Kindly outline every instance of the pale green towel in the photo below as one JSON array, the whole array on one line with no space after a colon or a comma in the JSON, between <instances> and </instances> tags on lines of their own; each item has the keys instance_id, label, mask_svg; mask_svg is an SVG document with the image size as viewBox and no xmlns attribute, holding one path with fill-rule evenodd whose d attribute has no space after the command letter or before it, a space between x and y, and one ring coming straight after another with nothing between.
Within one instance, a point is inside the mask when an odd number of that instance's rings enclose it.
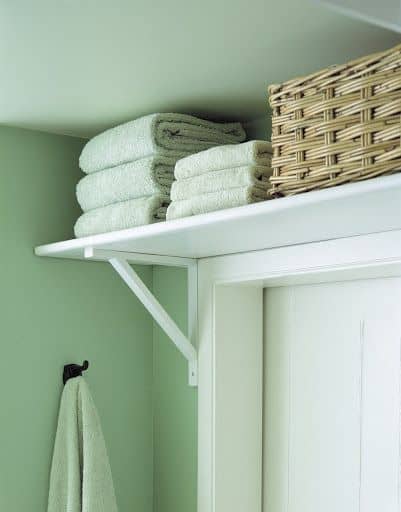
<instances>
[{"instance_id":1,"label":"pale green towel","mask_svg":"<svg viewBox=\"0 0 401 512\"><path fill-rule=\"evenodd\" d=\"M105 131L91 139L84 147L79 160L80 167L85 173L90 173L156 154L181 158L184 154L189 154L221 144L237 143L245 140L245 133L240 123L216 123L200 119L186 114L161 113L159 114L152 114Z\"/></svg>"},{"instance_id":2,"label":"pale green towel","mask_svg":"<svg viewBox=\"0 0 401 512\"><path fill-rule=\"evenodd\" d=\"M107 452L98 415L87 385L82 377L76 377L67 381L62 394L51 472L48 508L48 512L117 512L117 506Z\"/></svg>"},{"instance_id":3,"label":"pale green towel","mask_svg":"<svg viewBox=\"0 0 401 512\"><path fill-rule=\"evenodd\" d=\"M241 187L194 196L190 199L187 199L171 202L167 210L167 220L171 220L183 217L202 214L214 211L236 207L269 199L267 198L267 186Z\"/></svg>"},{"instance_id":4,"label":"pale green towel","mask_svg":"<svg viewBox=\"0 0 401 512\"><path fill-rule=\"evenodd\" d=\"M254 140L240 144L231 144L212 148L183 158L178 161L175 167L175 175L176 179L185 179L212 171L245 166L250 165L271 166L272 149L271 142L259 140Z\"/></svg>"},{"instance_id":5,"label":"pale green towel","mask_svg":"<svg viewBox=\"0 0 401 512\"><path fill-rule=\"evenodd\" d=\"M173 183L171 190L171 198L173 201L192 198L194 196L211 192L216 192L240 187L261 186L268 187L268 179L272 172L271 168L260 166L249 166L239 167L210 172L182 180L178 180Z\"/></svg>"},{"instance_id":6,"label":"pale green towel","mask_svg":"<svg viewBox=\"0 0 401 512\"><path fill-rule=\"evenodd\" d=\"M153 156L107 169L88 175L81 179L76 188L77 199L83 211L86 211L119 202L155 194L169 196L173 178L173 172L176 158Z\"/></svg>"},{"instance_id":7,"label":"pale green towel","mask_svg":"<svg viewBox=\"0 0 401 512\"><path fill-rule=\"evenodd\" d=\"M165 219L167 206L169 202L169 197L154 195L116 203L92 210L85 213L79 217L74 227L75 236L78 238L97 234L126 229L156 222Z\"/></svg>"}]
</instances>

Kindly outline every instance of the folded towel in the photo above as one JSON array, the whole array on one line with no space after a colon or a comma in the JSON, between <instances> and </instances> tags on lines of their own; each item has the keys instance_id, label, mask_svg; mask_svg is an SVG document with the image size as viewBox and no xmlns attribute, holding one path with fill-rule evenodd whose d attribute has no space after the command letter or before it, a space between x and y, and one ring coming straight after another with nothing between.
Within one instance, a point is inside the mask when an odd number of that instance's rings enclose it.
<instances>
[{"instance_id":1,"label":"folded towel","mask_svg":"<svg viewBox=\"0 0 401 512\"><path fill-rule=\"evenodd\" d=\"M263 185L265 189L268 184L268 179L272 172L271 168L262 166L244 166L231 169L226 169L214 171L190 178L179 180L174 182L171 189L171 198L173 201L192 198L194 196L211 192L216 192L241 187L257 186Z\"/></svg>"},{"instance_id":2,"label":"folded towel","mask_svg":"<svg viewBox=\"0 0 401 512\"><path fill-rule=\"evenodd\" d=\"M267 200L267 186L252 186L248 187L241 187L215 192L194 196L190 199L185 199L177 201L172 201L167 210L167 220L201 214L224 209L231 208L265 200Z\"/></svg>"},{"instance_id":3,"label":"folded towel","mask_svg":"<svg viewBox=\"0 0 401 512\"><path fill-rule=\"evenodd\" d=\"M175 167L175 175L176 179L185 179L212 171L251 165L271 166L272 147L270 142L258 140L254 140L240 144L233 144L215 147L183 158L178 161Z\"/></svg>"},{"instance_id":4,"label":"folded towel","mask_svg":"<svg viewBox=\"0 0 401 512\"><path fill-rule=\"evenodd\" d=\"M167 207L170 201L169 197L155 195L130 200L112 204L103 207L88 211L79 217L74 227L75 236L78 238L108 232L121 230L152 223L165 219Z\"/></svg>"},{"instance_id":5,"label":"folded towel","mask_svg":"<svg viewBox=\"0 0 401 512\"><path fill-rule=\"evenodd\" d=\"M62 394L51 472L48 508L48 512L117 512L117 508L111 472L104 439L98 415L87 385L82 377L77 377L67 381Z\"/></svg>"},{"instance_id":6,"label":"folded towel","mask_svg":"<svg viewBox=\"0 0 401 512\"><path fill-rule=\"evenodd\" d=\"M240 123L216 123L199 119L190 115L180 114L163 113L149 115L108 130L94 137L84 147L79 160L80 167L85 173L90 173L156 154L181 158L184 155L204 150L216 145L240 142L245 139L245 133Z\"/></svg>"},{"instance_id":7,"label":"folded towel","mask_svg":"<svg viewBox=\"0 0 401 512\"><path fill-rule=\"evenodd\" d=\"M169 196L172 183L174 179L173 171L176 158L153 156L107 169L88 175L81 179L76 188L77 199L83 211L101 207L114 203L151 195L160 195Z\"/></svg>"}]
</instances>

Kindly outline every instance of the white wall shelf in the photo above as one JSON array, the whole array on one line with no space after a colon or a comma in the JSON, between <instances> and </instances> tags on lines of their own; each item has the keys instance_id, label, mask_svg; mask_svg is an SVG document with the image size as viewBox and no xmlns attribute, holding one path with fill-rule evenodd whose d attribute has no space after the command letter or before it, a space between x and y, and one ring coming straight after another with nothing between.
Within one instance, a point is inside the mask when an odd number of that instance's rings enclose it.
<instances>
[{"instance_id":1,"label":"white wall shelf","mask_svg":"<svg viewBox=\"0 0 401 512\"><path fill-rule=\"evenodd\" d=\"M78 239L63 241L36 247L35 254L41 256L108 261L142 303L188 361L190 385L197 385L197 355L195 347L197 319L197 279L198 259L240 253L246 253L287 246L396 230L401 230L401 174L390 176L315 192L197 216ZM129 263L185 267L188 271L188 297L189 329L188 336L184 335L136 273Z\"/></svg>"},{"instance_id":2,"label":"white wall shelf","mask_svg":"<svg viewBox=\"0 0 401 512\"><path fill-rule=\"evenodd\" d=\"M38 246L34 252L39 256L85 259L85 248L89 247L99 249L125 252L141 254L153 255L155 264L166 264L166 260L158 260L155 256L169 256L194 259L238 253L284 246L399 229L401 228L401 173L364 182L349 184L338 187L221 211L99 235Z\"/></svg>"}]
</instances>

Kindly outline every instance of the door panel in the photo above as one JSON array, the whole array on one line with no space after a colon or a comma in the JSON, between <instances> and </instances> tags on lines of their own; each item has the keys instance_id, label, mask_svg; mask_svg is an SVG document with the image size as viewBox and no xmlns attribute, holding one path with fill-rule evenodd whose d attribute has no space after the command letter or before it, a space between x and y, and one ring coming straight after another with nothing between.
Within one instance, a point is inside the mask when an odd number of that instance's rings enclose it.
<instances>
[{"instance_id":1,"label":"door panel","mask_svg":"<svg viewBox=\"0 0 401 512\"><path fill-rule=\"evenodd\" d=\"M264 316L265 320L264 476L264 512L369 512L374 511L399 512L400 416L400 390L401 280L397 278L266 289L265 294Z\"/></svg>"}]
</instances>

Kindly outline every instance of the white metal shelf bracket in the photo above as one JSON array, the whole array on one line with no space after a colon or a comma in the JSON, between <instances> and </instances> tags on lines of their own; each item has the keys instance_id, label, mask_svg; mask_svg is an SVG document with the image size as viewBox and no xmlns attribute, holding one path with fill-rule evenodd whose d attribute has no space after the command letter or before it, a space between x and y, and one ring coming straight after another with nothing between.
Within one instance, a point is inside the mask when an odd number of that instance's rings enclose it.
<instances>
[{"instance_id":1,"label":"white metal shelf bracket","mask_svg":"<svg viewBox=\"0 0 401 512\"><path fill-rule=\"evenodd\" d=\"M196 386L198 376L196 343L197 325L197 290L198 286L197 261L193 259L122 252L116 251L98 250L90 247L85 249L85 258L103 261L108 261L139 300L187 360L189 369L189 386ZM184 335L178 326L165 310L153 294L146 286L129 263L175 266L187 268L188 274L188 336Z\"/></svg>"}]
</instances>

